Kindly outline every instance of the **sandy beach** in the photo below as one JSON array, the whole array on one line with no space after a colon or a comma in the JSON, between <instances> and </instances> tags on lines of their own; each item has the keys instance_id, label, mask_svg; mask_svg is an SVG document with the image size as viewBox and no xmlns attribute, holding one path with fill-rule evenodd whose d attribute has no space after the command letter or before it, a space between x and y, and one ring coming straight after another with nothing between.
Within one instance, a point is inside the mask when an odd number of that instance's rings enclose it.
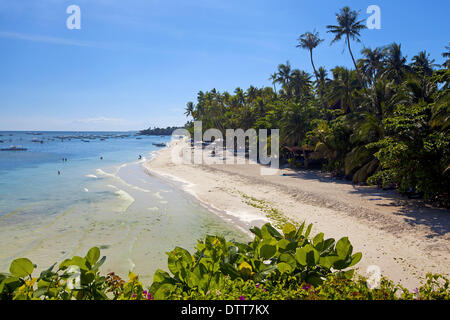
<instances>
[{"instance_id":1,"label":"sandy beach","mask_svg":"<svg viewBox=\"0 0 450 320\"><path fill-rule=\"evenodd\" d=\"M392 191L385 191L374 187L356 186L346 181L334 179L323 173L308 171L295 171L288 168L280 169L276 175L262 176L260 172L261 166L257 164L228 165L224 164L181 164L172 162L172 153L176 154L188 145L183 141L179 140L171 142L170 146L156 153L153 158L144 164L148 174L166 181L181 188L195 197L203 204L213 210L233 217L244 226L260 225L274 219L273 211L280 218L291 221L313 223L313 235L319 232L324 232L325 236L337 239L348 236L354 248L354 252L363 252L363 260L358 264L357 272L362 275L366 275L367 268L372 265L379 266L382 275L412 290L420 284L427 272L450 275L450 215L448 210L431 208L417 200L409 200Z\"/></svg>"}]
</instances>

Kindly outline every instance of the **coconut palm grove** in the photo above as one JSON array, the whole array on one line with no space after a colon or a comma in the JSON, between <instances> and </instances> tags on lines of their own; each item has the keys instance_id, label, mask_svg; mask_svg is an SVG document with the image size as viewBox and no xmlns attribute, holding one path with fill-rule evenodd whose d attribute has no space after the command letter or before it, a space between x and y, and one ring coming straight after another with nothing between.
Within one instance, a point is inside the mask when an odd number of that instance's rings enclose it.
<instances>
[{"instance_id":1,"label":"coconut palm grove","mask_svg":"<svg viewBox=\"0 0 450 320\"><path fill-rule=\"evenodd\" d=\"M301 50L308 50L314 74L297 69L288 62L282 63L269 79L273 82L273 87L258 88L251 86L246 90L238 88L232 93L213 90L206 92L199 91L196 103L188 102L185 114L203 122L204 129L213 128L271 129L280 128L283 159L295 167L307 168L320 168L351 180L355 183L364 183L385 188L393 188L410 197L423 198L439 206L450 207L450 148L449 119L450 45L443 45L442 57L447 60L441 65L424 50L418 49L417 54L410 59L403 55L401 43L390 43L383 47L365 48L358 54L352 51L352 42L359 42L366 28L365 21L358 18L358 12L346 6L336 15L337 21L326 28L334 37L331 44L344 42L348 54L354 65L353 69L337 66L330 70L320 67L320 61L314 60L314 48L324 44L318 32L308 31L299 36L297 47Z\"/></svg>"}]
</instances>

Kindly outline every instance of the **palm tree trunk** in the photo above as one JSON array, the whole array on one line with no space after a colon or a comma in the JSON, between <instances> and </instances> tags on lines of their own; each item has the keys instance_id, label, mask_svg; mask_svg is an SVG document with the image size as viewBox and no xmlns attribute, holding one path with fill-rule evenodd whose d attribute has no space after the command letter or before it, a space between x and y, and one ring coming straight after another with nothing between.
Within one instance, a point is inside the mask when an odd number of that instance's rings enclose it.
<instances>
[{"instance_id":1,"label":"palm tree trunk","mask_svg":"<svg viewBox=\"0 0 450 320\"><path fill-rule=\"evenodd\" d=\"M364 90L367 95L366 87L362 79L362 76L357 65L355 60L351 49L349 36L347 34L347 43L350 54L356 70L357 72L360 83Z\"/></svg>"},{"instance_id":2,"label":"palm tree trunk","mask_svg":"<svg viewBox=\"0 0 450 320\"><path fill-rule=\"evenodd\" d=\"M325 107L325 104L323 100L323 91L321 86L319 82L319 78L318 73L315 67L313 59L312 49L310 49L310 58L311 62L316 78L317 83L319 90L319 94L322 105Z\"/></svg>"}]
</instances>

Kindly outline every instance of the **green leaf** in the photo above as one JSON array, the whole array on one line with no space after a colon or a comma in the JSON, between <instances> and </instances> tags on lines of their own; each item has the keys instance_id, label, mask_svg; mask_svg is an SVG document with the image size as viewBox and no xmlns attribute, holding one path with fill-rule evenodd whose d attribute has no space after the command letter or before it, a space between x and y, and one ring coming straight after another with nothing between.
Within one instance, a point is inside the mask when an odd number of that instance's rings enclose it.
<instances>
[{"instance_id":1,"label":"green leaf","mask_svg":"<svg viewBox=\"0 0 450 320\"><path fill-rule=\"evenodd\" d=\"M74 265L80 267L80 269L87 271L89 270L89 269L86 264L86 259L79 256L75 256L70 260L69 261L69 266Z\"/></svg>"},{"instance_id":2,"label":"green leaf","mask_svg":"<svg viewBox=\"0 0 450 320\"><path fill-rule=\"evenodd\" d=\"M314 274L313 275L309 275L305 280L307 283L312 284L315 288L323 283L323 279L318 275Z\"/></svg>"},{"instance_id":3,"label":"green leaf","mask_svg":"<svg viewBox=\"0 0 450 320\"><path fill-rule=\"evenodd\" d=\"M295 257L293 255L286 253L282 253L279 258L279 262L283 262L289 264L294 270L296 267L297 263Z\"/></svg>"},{"instance_id":4,"label":"green leaf","mask_svg":"<svg viewBox=\"0 0 450 320\"><path fill-rule=\"evenodd\" d=\"M319 253L312 245L309 244L304 247L300 248L297 249L296 254L296 258L299 263L304 266L308 265L309 266L314 266L318 264L320 256Z\"/></svg>"},{"instance_id":5,"label":"green leaf","mask_svg":"<svg viewBox=\"0 0 450 320\"><path fill-rule=\"evenodd\" d=\"M23 285L23 280L17 277L10 277L5 279L4 279L1 284L2 289L1 287L0 293L3 292L4 288L6 287L9 293L10 292L11 293L15 291L15 290Z\"/></svg>"},{"instance_id":6,"label":"green leaf","mask_svg":"<svg viewBox=\"0 0 450 320\"><path fill-rule=\"evenodd\" d=\"M262 241L260 245L259 253L261 257L267 260L271 258L276 254L277 250L277 242L276 240L272 238L272 239Z\"/></svg>"},{"instance_id":7,"label":"green leaf","mask_svg":"<svg viewBox=\"0 0 450 320\"><path fill-rule=\"evenodd\" d=\"M313 245L318 251L322 251L324 243L324 233L318 233L313 239Z\"/></svg>"},{"instance_id":8,"label":"green leaf","mask_svg":"<svg viewBox=\"0 0 450 320\"><path fill-rule=\"evenodd\" d=\"M174 285L168 283L164 283L157 289L154 295L154 299L159 300L167 300L167 298L169 298L171 293L175 287Z\"/></svg>"},{"instance_id":9,"label":"green leaf","mask_svg":"<svg viewBox=\"0 0 450 320\"><path fill-rule=\"evenodd\" d=\"M250 229L250 231L261 239L263 238L262 234L261 229L258 228L258 227L254 227Z\"/></svg>"},{"instance_id":10,"label":"green leaf","mask_svg":"<svg viewBox=\"0 0 450 320\"><path fill-rule=\"evenodd\" d=\"M323 245L322 248L321 252L321 256L324 256L332 252L334 248L335 242L336 241L332 238L325 240Z\"/></svg>"},{"instance_id":11,"label":"green leaf","mask_svg":"<svg viewBox=\"0 0 450 320\"><path fill-rule=\"evenodd\" d=\"M353 249L349 240L348 237L344 237L339 240L336 245L336 249L337 255L343 259L344 259L350 255L351 255Z\"/></svg>"},{"instance_id":12,"label":"green leaf","mask_svg":"<svg viewBox=\"0 0 450 320\"><path fill-rule=\"evenodd\" d=\"M286 223L288 224L285 224L282 230L285 238L288 239L294 239L296 234L296 229L294 225L290 223Z\"/></svg>"},{"instance_id":13,"label":"green leaf","mask_svg":"<svg viewBox=\"0 0 450 320\"><path fill-rule=\"evenodd\" d=\"M279 240L284 237L269 223L266 223L261 229L262 238L266 240L267 239L275 238L275 239Z\"/></svg>"},{"instance_id":14,"label":"green leaf","mask_svg":"<svg viewBox=\"0 0 450 320\"><path fill-rule=\"evenodd\" d=\"M92 247L88 252L85 258L86 260L89 264L91 266L95 265L95 264L98 260L100 256L100 249L97 247Z\"/></svg>"},{"instance_id":15,"label":"green leaf","mask_svg":"<svg viewBox=\"0 0 450 320\"><path fill-rule=\"evenodd\" d=\"M305 236L303 237L307 238L309 237L313 224L309 224L305 233Z\"/></svg>"},{"instance_id":16,"label":"green leaf","mask_svg":"<svg viewBox=\"0 0 450 320\"><path fill-rule=\"evenodd\" d=\"M297 248L296 252L295 257L297 261L300 265L305 266L307 265L307 250L303 247L301 248Z\"/></svg>"},{"instance_id":17,"label":"green leaf","mask_svg":"<svg viewBox=\"0 0 450 320\"><path fill-rule=\"evenodd\" d=\"M33 264L29 259L25 258L18 258L20 259L15 259L11 264L9 269L11 273L12 274L18 277L25 277L29 275L33 272L34 268Z\"/></svg>"},{"instance_id":18,"label":"green leaf","mask_svg":"<svg viewBox=\"0 0 450 320\"><path fill-rule=\"evenodd\" d=\"M292 267L290 264L283 262L281 262L277 264L277 268L282 274L287 273L292 273L294 269Z\"/></svg>"},{"instance_id":19,"label":"green leaf","mask_svg":"<svg viewBox=\"0 0 450 320\"><path fill-rule=\"evenodd\" d=\"M41 287L39 288L33 292L33 297L39 298L40 297L46 294L48 290L48 288L46 287Z\"/></svg>"},{"instance_id":20,"label":"green leaf","mask_svg":"<svg viewBox=\"0 0 450 320\"><path fill-rule=\"evenodd\" d=\"M303 222L299 228L296 234L296 240L298 241L300 238L302 236L305 225L305 222Z\"/></svg>"},{"instance_id":21,"label":"green leaf","mask_svg":"<svg viewBox=\"0 0 450 320\"><path fill-rule=\"evenodd\" d=\"M351 256L351 262L349 266L347 267L351 267L357 264L362 258L362 253L360 252L358 253L357 253Z\"/></svg>"},{"instance_id":22,"label":"green leaf","mask_svg":"<svg viewBox=\"0 0 450 320\"><path fill-rule=\"evenodd\" d=\"M186 271L192 266L193 262L193 258L188 251L177 246L174 250L168 253L168 267L171 273L177 276L182 280L186 274ZM214 241L212 239L211 246L212 246Z\"/></svg>"},{"instance_id":23,"label":"green leaf","mask_svg":"<svg viewBox=\"0 0 450 320\"><path fill-rule=\"evenodd\" d=\"M157 283L169 281L172 281L172 279L168 273L160 269L157 269L153 277L153 283Z\"/></svg>"},{"instance_id":24,"label":"green leaf","mask_svg":"<svg viewBox=\"0 0 450 320\"><path fill-rule=\"evenodd\" d=\"M106 259L106 256L103 256L92 268L93 270L97 270L98 269L102 266Z\"/></svg>"}]
</instances>

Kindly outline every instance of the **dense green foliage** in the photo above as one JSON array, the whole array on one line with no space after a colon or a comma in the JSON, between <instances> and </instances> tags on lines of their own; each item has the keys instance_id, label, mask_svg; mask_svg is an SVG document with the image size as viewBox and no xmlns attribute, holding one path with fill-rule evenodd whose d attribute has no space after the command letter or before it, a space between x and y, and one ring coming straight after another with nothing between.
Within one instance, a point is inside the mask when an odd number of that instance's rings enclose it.
<instances>
[{"instance_id":1,"label":"dense green foliage","mask_svg":"<svg viewBox=\"0 0 450 320\"><path fill-rule=\"evenodd\" d=\"M247 244L227 241L219 236L208 236L197 244L196 251L192 256L187 250L178 247L168 253L168 272L161 270L156 271L150 288L146 290L135 274L130 271L128 282L113 273L102 276L99 270L106 258L100 258L100 250L96 247L90 249L85 257L76 256L61 263L57 268L56 263L36 277L31 276L36 267L30 260L23 258L16 259L11 264L9 274L0 274L0 300L143 300L166 299L259 300L342 300L346 299L367 300L422 299L450 299L449 280L440 275L427 275L427 282L412 293L383 277L377 287L371 288L363 277L355 275L351 267L357 264L362 256L361 252L353 254L353 248L347 237L338 240L325 239L322 232L310 238L312 224L306 227L304 223L298 229L289 223L284 226L281 234L269 224L251 230L255 235L254 240Z\"/></svg>"},{"instance_id":2,"label":"dense green foliage","mask_svg":"<svg viewBox=\"0 0 450 320\"><path fill-rule=\"evenodd\" d=\"M337 25L326 26L334 37L333 42L344 40L354 63L354 70L339 66L329 71L322 67L316 69L312 52L323 41L317 32L306 32L300 36L298 48L309 50L314 77L304 71L292 68L289 62L279 65L277 71L268 78L273 82L273 87L258 88L251 86L245 91L239 87L233 93L216 91L198 92L197 103L189 102L186 109L186 115L196 121L202 121L203 129L217 128L225 135L225 129L280 129L283 159L293 165L307 168L316 165L352 180L356 183L369 183L385 187L394 187L412 196L422 196L439 204L449 207L450 173L450 105L450 73L448 60L441 66L437 65L424 50L420 52L409 62L402 53L401 45L396 43L380 48L363 48L360 59L356 60L351 49L351 41L358 41L365 26L358 18L358 13L346 7L337 15ZM285 147L297 147L297 153L287 152ZM189 122L186 126L192 130L193 123ZM442 55L448 59L450 53L446 52Z\"/></svg>"},{"instance_id":3,"label":"dense green foliage","mask_svg":"<svg viewBox=\"0 0 450 320\"><path fill-rule=\"evenodd\" d=\"M181 128L177 127L172 127L160 128L154 127L153 129L151 128L146 129L139 132L140 135L172 135L172 133L176 130Z\"/></svg>"}]
</instances>

